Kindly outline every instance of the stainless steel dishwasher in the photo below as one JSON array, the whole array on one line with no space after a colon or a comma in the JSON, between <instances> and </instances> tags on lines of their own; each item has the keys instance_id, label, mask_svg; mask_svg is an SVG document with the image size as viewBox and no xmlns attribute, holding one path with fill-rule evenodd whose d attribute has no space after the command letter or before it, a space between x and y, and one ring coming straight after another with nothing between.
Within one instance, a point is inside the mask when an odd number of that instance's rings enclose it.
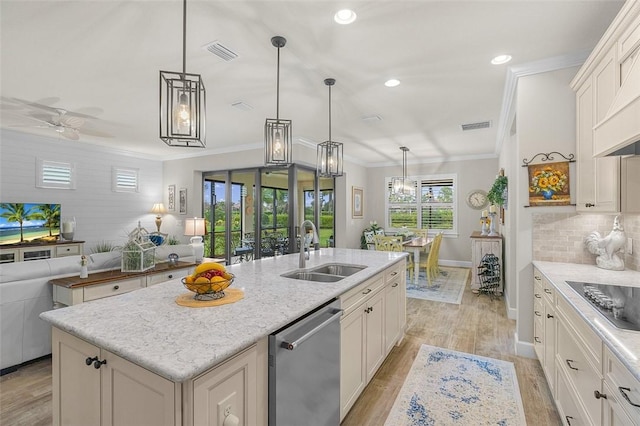
<instances>
[{"instance_id":1,"label":"stainless steel dishwasher","mask_svg":"<svg viewBox=\"0 0 640 426\"><path fill-rule=\"evenodd\" d=\"M338 300L334 300L269 336L269 414L269 426L337 426L340 422L340 319L342 311Z\"/></svg>"}]
</instances>

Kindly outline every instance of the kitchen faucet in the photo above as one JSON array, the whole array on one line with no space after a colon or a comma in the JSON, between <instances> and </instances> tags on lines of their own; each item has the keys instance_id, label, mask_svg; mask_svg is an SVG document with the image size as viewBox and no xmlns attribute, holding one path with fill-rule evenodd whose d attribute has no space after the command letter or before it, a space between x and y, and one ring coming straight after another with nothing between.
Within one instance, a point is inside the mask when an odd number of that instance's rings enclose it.
<instances>
[{"instance_id":1,"label":"kitchen faucet","mask_svg":"<svg viewBox=\"0 0 640 426\"><path fill-rule=\"evenodd\" d=\"M306 262L309 258L309 253L308 251L309 247L307 242L306 233L306 225L311 225L313 232L313 236L312 241L314 245L314 248L317 248L316 245L319 244L319 239L316 227L310 220L304 220L300 226L301 233L304 233L301 236L301 241L299 263L299 268L305 268Z\"/></svg>"}]
</instances>

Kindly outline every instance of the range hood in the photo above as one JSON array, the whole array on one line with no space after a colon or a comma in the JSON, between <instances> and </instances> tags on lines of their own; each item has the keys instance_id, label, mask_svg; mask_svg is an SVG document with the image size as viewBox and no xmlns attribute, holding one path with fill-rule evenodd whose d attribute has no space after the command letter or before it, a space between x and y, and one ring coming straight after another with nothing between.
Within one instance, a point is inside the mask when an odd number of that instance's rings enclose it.
<instances>
[{"instance_id":1,"label":"range hood","mask_svg":"<svg viewBox=\"0 0 640 426\"><path fill-rule=\"evenodd\" d=\"M598 157L618 155L640 155L640 54L636 54L632 64L604 119L594 126L594 155Z\"/></svg>"}]
</instances>

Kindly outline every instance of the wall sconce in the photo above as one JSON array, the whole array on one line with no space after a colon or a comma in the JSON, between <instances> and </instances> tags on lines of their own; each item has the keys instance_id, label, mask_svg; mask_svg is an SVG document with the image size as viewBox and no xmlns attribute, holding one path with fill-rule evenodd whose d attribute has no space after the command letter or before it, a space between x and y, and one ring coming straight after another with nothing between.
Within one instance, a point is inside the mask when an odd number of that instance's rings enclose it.
<instances>
[{"instance_id":1,"label":"wall sconce","mask_svg":"<svg viewBox=\"0 0 640 426\"><path fill-rule=\"evenodd\" d=\"M194 249L194 252L196 263L201 263L203 259L204 254L204 250L203 235L207 235L205 218L201 218L193 217L195 218L185 219L185 227L184 236L192 236L190 242Z\"/></svg>"},{"instance_id":2,"label":"wall sconce","mask_svg":"<svg viewBox=\"0 0 640 426\"><path fill-rule=\"evenodd\" d=\"M156 216L155 223L157 228L157 232L160 233L160 229L162 221L162 219L161 215L167 213L167 211L163 203L155 203L152 208L150 212L151 213L156 214Z\"/></svg>"}]
</instances>

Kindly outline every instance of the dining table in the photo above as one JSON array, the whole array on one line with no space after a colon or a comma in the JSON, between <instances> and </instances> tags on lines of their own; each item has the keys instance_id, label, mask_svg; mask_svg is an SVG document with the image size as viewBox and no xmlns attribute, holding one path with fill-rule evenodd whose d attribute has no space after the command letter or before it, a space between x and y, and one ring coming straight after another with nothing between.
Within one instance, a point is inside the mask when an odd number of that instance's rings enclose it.
<instances>
[{"instance_id":1,"label":"dining table","mask_svg":"<svg viewBox=\"0 0 640 426\"><path fill-rule=\"evenodd\" d=\"M414 270L413 279L413 283L417 285L418 280L419 268L420 256L422 251L426 256L426 249L431 246L433 240L432 238L416 237L408 240L402 243L404 250L413 253Z\"/></svg>"}]
</instances>

